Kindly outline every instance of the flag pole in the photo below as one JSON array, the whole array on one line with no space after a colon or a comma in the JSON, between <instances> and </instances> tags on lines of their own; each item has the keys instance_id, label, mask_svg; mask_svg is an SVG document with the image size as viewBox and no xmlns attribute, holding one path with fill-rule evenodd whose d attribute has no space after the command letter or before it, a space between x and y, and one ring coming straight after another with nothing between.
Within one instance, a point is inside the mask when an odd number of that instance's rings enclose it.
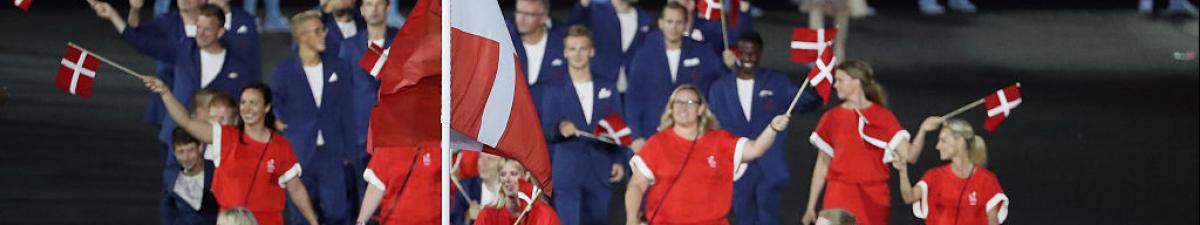
<instances>
[{"instance_id":1,"label":"flag pole","mask_svg":"<svg viewBox=\"0 0 1200 225\"><path fill-rule=\"evenodd\" d=\"M463 188L466 188L460 182L457 177L457 172L460 168L462 157L462 153L456 155L454 163L450 175L450 179L454 185L458 186L460 189L459 193L469 202L473 202L469 196L465 192Z\"/></svg>"},{"instance_id":2,"label":"flag pole","mask_svg":"<svg viewBox=\"0 0 1200 225\"><path fill-rule=\"evenodd\" d=\"M791 102L786 114L790 115L799 99L809 85L809 78L806 77L802 83L802 84L797 94L796 94Z\"/></svg>"},{"instance_id":3,"label":"flag pole","mask_svg":"<svg viewBox=\"0 0 1200 225\"><path fill-rule=\"evenodd\" d=\"M973 108L984 103L984 99L981 98L973 102L959 108L953 111L942 116L943 120L944 119L956 116L964 112L969 109Z\"/></svg>"},{"instance_id":4,"label":"flag pole","mask_svg":"<svg viewBox=\"0 0 1200 225\"><path fill-rule=\"evenodd\" d=\"M107 64L117 68L140 80L145 77L145 75L141 75L130 69L114 62L104 57L99 55L94 52L75 44L72 42L68 42L68 45L72 47L77 48L85 52L89 52L92 56Z\"/></svg>"},{"instance_id":5,"label":"flag pole","mask_svg":"<svg viewBox=\"0 0 1200 225\"><path fill-rule=\"evenodd\" d=\"M729 44L727 28L726 21L726 11L725 6L725 2L721 0L721 6L719 6L723 9L720 11L721 25L722 37L722 42L723 40L722 46L724 46L724 50L727 51L730 49ZM733 1L737 1L739 0L735 0ZM732 6L732 4L729 5Z\"/></svg>"}]
</instances>

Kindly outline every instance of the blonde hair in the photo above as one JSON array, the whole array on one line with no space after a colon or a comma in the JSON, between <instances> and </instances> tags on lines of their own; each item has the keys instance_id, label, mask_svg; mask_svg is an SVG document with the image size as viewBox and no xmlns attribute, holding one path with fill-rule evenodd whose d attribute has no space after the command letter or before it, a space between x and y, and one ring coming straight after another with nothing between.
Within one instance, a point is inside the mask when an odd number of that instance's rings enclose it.
<instances>
[{"instance_id":1,"label":"blonde hair","mask_svg":"<svg viewBox=\"0 0 1200 225\"><path fill-rule=\"evenodd\" d=\"M234 208L226 209L218 214L216 224L219 225L256 225L258 224L252 212L246 208L238 207L239 208Z\"/></svg>"},{"instance_id":2,"label":"blonde hair","mask_svg":"<svg viewBox=\"0 0 1200 225\"><path fill-rule=\"evenodd\" d=\"M291 31L294 38L298 38L301 26L308 21L315 20L319 21L321 17L321 13L315 10L309 10L298 13L291 18Z\"/></svg>"},{"instance_id":3,"label":"blonde hair","mask_svg":"<svg viewBox=\"0 0 1200 225\"><path fill-rule=\"evenodd\" d=\"M664 112L661 117L657 130L662 131L673 126L674 125L673 110L673 102L676 96L682 91L693 91L699 98L699 103L706 106L706 101L704 96L696 86L689 84L685 84L676 88L669 97ZM704 107L698 120L698 135L703 135L706 131L719 129L720 127L719 122L711 111L706 107Z\"/></svg>"},{"instance_id":4,"label":"blonde hair","mask_svg":"<svg viewBox=\"0 0 1200 225\"><path fill-rule=\"evenodd\" d=\"M971 163L981 167L985 167L987 162L987 152L986 145L983 138L975 134L971 125L965 120L957 118L953 118L946 121L943 129L948 130L950 134L965 141L965 148L967 156Z\"/></svg>"},{"instance_id":5,"label":"blonde hair","mask_svg":"<svg viewBox=\"0 0 1200 225\"><path fill-rule=\"evenodd\" d=\"M830 221L832 225L856 225L856 220L853 214L845 209L837 208L827 209L820 211L818 218L824 218Z\"/></svg>"},{"instance_id":6,"label":"blonde hair","mask_svg":"<svg viewBox=\"0 0 1200 225\"><path fill-rule=\"evenodd\" d=\"M497 186L494 196L497 196L493 202L488 207L503 209L509 205L511 201L503 187L502 181L501 180L498 188ZM527 179L526 175L526 169L518 161L510 159L502 159L502 161L500 164L499 170L503 170L504 167L511 165L513 166L518 170L522 177L521 179Z\"/></svg>"},{"instance_id":7,"label":"blonde hair","mask_svg":"<svg viewBox=\"0 0 1200 225\"><path fill-rule=\"evenodd\" d=\"M871 65L863 61L857 60L848 60L840 63L836 66L836 70L841 70L851 77L860 80L862 89L867 100L884 107L888 107L886 91L877 81L872 68Z\"/></svg>"}]
</instances>

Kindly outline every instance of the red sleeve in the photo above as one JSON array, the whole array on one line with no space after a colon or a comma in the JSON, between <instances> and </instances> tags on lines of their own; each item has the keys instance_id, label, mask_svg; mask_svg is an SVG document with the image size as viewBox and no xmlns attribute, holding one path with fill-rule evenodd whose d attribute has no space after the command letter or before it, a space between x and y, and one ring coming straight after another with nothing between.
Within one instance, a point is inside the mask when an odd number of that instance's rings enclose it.
<instances>
[{"instance_id":1,"label":"red sleeve","mask_svg":"<svg viewBox=\"0 0 1200 225\"><path fill-rule=\"evenodd\" d=\"M911 136L902 126L897 119L893 113L889 110L884 110L884 113L878 118L884 127L887 132L890 136L885 137L888 144L888 150L894 150L900 143L908 140Z\"/></svg>"},{"instance_id":2,"label":"red sleeve","mask_svg":"<svg viewBox=\"0 0 1200 225\"><path fill-rule=\"evenodd\" d=\"M393 176L393 167L399 166L397 160L397 151L389 149L380 151L378 149L370 161L363 175L365 181L370 185L381 190L386 190L387 184L386 180Z\"/></svg>"},{"instance_id":3,"label":"red sleeve","mask_svg":"<svg viewBox=\"0 0 1200 225\"><path fill-rule=\"evenodd\" d=\"M271 147L275 149L275 153L276 166L280 169L287 169L284 173L278 177L278 182L281 188L285 188L288 181L302 176L302 169L295 156L292 147L289 142L280 135L276 134L272 134L278 136L272 139L279 144L275 147Z\"/></svg>"},{"instance_id":4,"label":"red sleeve","mask_svg":"<svg viewBox=\"0 0 1200 225\"><path fill-rule=\"evenodd\" d=\"M935 168L928 170L914 186L913 188L921 191L921 198L912 204L914 216L918 218L927 218L929 211L929 206L930 186L939 186L939 180L936 172L939 167L935 167Z\"/></svg>"},{"instance_id":5,"label":"red sleeve","mask_svg":"<svg viewBox=\"0 0 1200 225\"><path fill-rule=\"evenodd\" d=\"M478 161L480 157L480 152L476 151L460 151L457 155L461 156L461 160L458 161L459 165L456 176L461 179L466 178L479 176L479 168Z\"/></svg>"},{"instance_id":6,"label":"red sleeve","mask_svg":"<svg viewBox=\"0 0 1200 225\"><path fill-rule=\"evenodd\" d=\"M1003 191L995 175L989 172L989 178L984 185L983 189L984 192L989 194L988 200L986 204L986 210L990 211L999 208L997 215L999 222L1003 223L1007 217L1008 213L1009 199L1007 195Z\"/></svg>"},{"instance_id":7,"label":"red sleeve","mask_svg":"<svg viewBox=\"0 0 1200 225\"><path fill-rule=\"evenodd\" d=\"M642 149L630 159L630 165L633 170L641 174L649 180L650 185L653 185L655 180L654 172L655 170L654 166L660 166L661 163L657 161L660 157L658 155L660 151L664 148L662 140L654 136L652 136L646 143Z\"/></svg>"},{"instance_id":8,"label":"red sleeve","mask_svg":"<svg viewBox=\"0 0 1200 225\"><path fill-rule=\"evenodd\" d=\"M809 138L810 143L812 143L817 150L826 154L831 157L834 157L835 153L832 143L832 134L831 130L832 122L830 111L823 114L816 127Z\"/></svg>"}]
</instances>

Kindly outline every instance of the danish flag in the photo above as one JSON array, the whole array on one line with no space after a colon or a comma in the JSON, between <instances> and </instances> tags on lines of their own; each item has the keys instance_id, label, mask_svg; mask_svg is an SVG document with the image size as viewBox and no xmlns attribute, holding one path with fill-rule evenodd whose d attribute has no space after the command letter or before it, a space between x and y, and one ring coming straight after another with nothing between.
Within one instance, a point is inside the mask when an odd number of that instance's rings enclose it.
<instances>
[{"instance_id":1,"label":"danish flag","mask_svg":"<svg viewBox=\"0 0 1200 225\"><path fill-rule=\"evenodd\" d=\"M92 88L93 81L96 75L96 71L100 62L95 56L75 46L69 45L67 50L61 61L56 80L56 86L60 89L70 94L85 97L90 97Z\"/></svg>"},{"instance_id":2,"label":"danish flag","mask_svg":"<svg viewBox=\"0 0 1200 225\"><path fill-rule=\"evenodd\" d=\"M725 9L724 0L698 0L696 8L700 18L707 20L720 20L720 16L725 15ZM738 16L737 16L740 0L734 0L730 2L729 8L730 8L728 20L730 26L736 26Z\"/></svg>"},{"instance_id":3,"label":"danish flag","mask_svg":"<svg viewBox=\"0 0 1200 225\"><path fill-rule=\"evenodd\" d=\"M1022 99L1019 91L1020 83L1016 83L1014 84L999 90L990 95L985 98L985 106L987 109L987 118L985 121L985 130L989 131L993 131L1005 118L1009 116L1012 110L1019 106L1022 101Z\"/></svg>"},{"instance_id":4,"label":"danish flag","mask_svg":"<svg viewBox=\"0 0 1200 225\"><path fill-rule=\"evenodd\" d=\"M621 118L615 112L597 122L597 125L594 130L593 133L599 136L604 136L610 138L622 146L629 146L632 141L631 130Z\"/></svg>"},{"instance_id":5,"label":"danish flag","mask_svg":"<svg viewBox=\"0 0 1200 225\"><path fill-rule=\"evenodd\" d=\"M825 50L823 50L820 58L814 63L814 67L810 71L807 79L809 83L818 93L822 97L822 101L827 104L830 96L830 92L832 88L834 67L837 63L830 46L826 45Z\"/></svg>"},{"instance_id":6,"label":"danish flag","mask_svg":"<svg viewBox=\"0 0 1200 225\"><path fill-rule=\"evenodd\" d=\"M372 76L377 78L384 66L390 52L390 48L385 49L381 46L371 42L367 52L365 52L361 59L359 63L360 67L366 71Z\"/></svg>"},{"instance_id":7,"label":"danish flag","mask_svg":"<svg viewBox=\"0 0 1200 225\"><path fill-rule=\"evenodd\" d=\"M26 12L28 12L32 0L14 0L14 5L22 10Z\"/></svg>"},{"instance_id":8,"label":"danish flag","mask_svg":"<svg viewBox=\"0 0 1200 225\"><path fill-rule=\"evenodd\" d=\"M825 51L827 46L830 46L832 41L837 34L838 29L820 29L794 28L792 39L790 44L792 57L792 62L812 62L817 60L821 54Z\"/></svg>"}]
</instances>

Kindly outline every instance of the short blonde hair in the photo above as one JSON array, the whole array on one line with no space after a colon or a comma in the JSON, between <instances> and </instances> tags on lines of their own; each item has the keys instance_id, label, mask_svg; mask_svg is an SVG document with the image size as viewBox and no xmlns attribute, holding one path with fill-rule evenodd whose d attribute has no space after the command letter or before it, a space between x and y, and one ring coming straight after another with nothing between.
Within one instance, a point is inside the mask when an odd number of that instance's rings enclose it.
<instances>
[{"instance_id":1,"label":"short blonde hair","mask_svg":"<svg viewBox=\"0 0 1200 225\"><path fill-rule=\"evenodd\" d=\"M673 126L675 122L673 115L673 101L678 94L683 91L693 91L698 97L699 103L705 106L700 113L697 123L698 123L698 135L703 135L706 131L720 129L719 123L714 114L707 107L705 96L696 86L689 84L684 84L676 88L669 97L664 112L661 117L659 125L657 129L660 132Z\"/></svg>"},{"instance_id":2,"label":"short blonde hair","mask_svg":"<svg viewBox=\"0 0 1200 225\"><path fill-rule=\"evenodd\" d=\"M291 28L294 39L299 36L300 29L302 25L308 21L313 20L320 21L321 13L315 10L309 10L298 13L291 18Z\"/></svg>"},{"instance_id":3,"label":"short blonde hair","mask_svg":"<svg viewBox=\"0 0 1200 225\"><path fill-rule=\"evenodd\" d=\"M233 208L227 209L219 213L216 223L218 225L258 225L258 224L252 212L246 208L237 207L239 208Z\"/></svg>"}]
</instances>

